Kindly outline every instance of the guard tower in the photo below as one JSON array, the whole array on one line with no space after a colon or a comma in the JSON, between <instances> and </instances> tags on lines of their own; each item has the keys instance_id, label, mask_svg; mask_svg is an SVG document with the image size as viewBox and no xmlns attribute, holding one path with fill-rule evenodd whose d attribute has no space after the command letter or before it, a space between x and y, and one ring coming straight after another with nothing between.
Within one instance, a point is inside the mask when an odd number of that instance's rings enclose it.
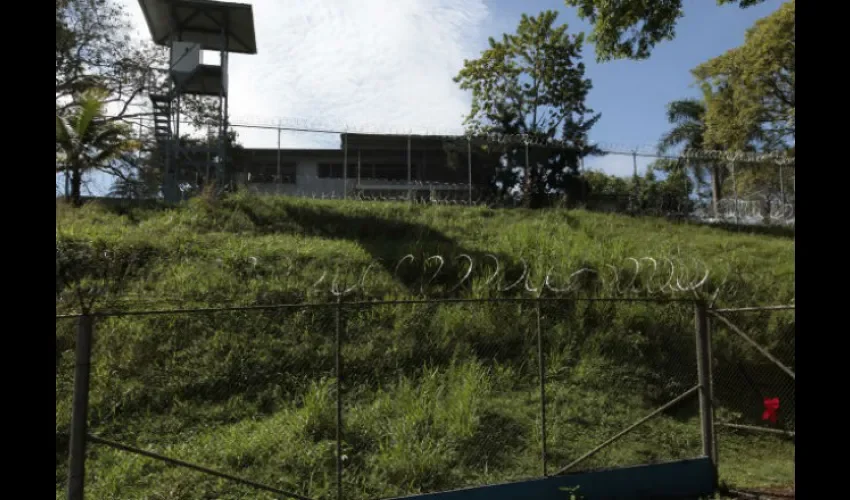
<instances>
[{"instance_id":1,"label":"guard tower","mask_svg":"<svg viewBox=\"0 0 850 500\"><path fill-rule=\"evenodd\" d=\"M257 54L252 7L246 4L208 0L139 0L145 18L154 43L170 48L170 62L164 83L152 83L148 89L153 108L155 137L164 160L163 194L166 201L177 201L181 198L177 183L185 180L188 170L205 171L204 183L214 179L221 188L230 182L227 145L228 123L228 53ZM218 100L218 113L212 138L205 146L192 148L180 144L180 119L181 97L185 95L208 96ZM204 61L204 51L220 53L219 65L210 64ZM197 158L209 158L205 170L198 169Z\"/></svg>"}]
</instances>

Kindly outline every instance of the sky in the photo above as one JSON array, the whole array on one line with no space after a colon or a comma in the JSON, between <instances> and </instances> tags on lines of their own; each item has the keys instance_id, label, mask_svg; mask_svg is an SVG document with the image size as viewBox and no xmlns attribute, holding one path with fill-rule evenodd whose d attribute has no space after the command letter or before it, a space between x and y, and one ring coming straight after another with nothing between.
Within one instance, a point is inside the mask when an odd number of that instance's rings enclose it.
<instances>
[{"instance_id":1,"label":"sky","mask_svg":"<svg viewBox=\"0 0 850 500\"><path fill-rule=\"evenodd\" d=\"M486 48L488 37L514 31L522 13L535 14L548 9L559 11L559 23L566 23L571 33L592 31L563 0L241 0L253 5L258 55L232 54L229 67L231 124L280 124L291 127L395 133L461 133L463 116L469 109L470 97L452 81L466 59L473 58ZM594 83L586 103L603 116L590 133L591 139L614 150L652 149L669 126L665 117L665 105L674 99L699 95L689 71L699 64L743 43L746 29L781 6L782 0L770 0L745 10L733 5L719 6L711 0L684 0L685 14L676 27L676 39L658 44L648 60L596 63L593 45L586 43L583 53L587 76ZM281 147L339 147L338 135L283 131ZM631 175L634 163L630 156L611 155L587 159L584 166L617 175ZM245 147L277 147L277 131L236 128ZM126 5L141 38L150 38L137 0L118 0ZM643 171L650 159L638 158L639 171Z\"/></svg>"}]
</instances>

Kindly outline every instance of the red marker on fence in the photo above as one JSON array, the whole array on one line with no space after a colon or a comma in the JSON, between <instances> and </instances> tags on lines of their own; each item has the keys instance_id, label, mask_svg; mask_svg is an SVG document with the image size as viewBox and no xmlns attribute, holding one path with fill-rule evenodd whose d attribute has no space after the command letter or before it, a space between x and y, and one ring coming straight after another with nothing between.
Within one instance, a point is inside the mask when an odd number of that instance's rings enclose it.
<instances>
[{"instance_id":1,"label":"red marker on fence","mask_svg":"<svg viewBox=\"0 0 850 500\"><path fill-rule=\"evenodd\" d=\"M765 410L762 417L763 420L768 420L772 423L777 423L777 414L779 407L780 402L778 398L764 398L764 404Z\"/></svg>"}]
</instances>

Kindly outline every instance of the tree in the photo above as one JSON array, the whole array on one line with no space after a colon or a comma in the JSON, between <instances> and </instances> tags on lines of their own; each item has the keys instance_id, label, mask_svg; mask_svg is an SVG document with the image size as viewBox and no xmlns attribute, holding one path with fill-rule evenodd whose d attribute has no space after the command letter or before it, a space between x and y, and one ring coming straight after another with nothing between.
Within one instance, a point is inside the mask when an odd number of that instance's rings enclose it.
<instances>
[{"instance_id":1,"label":"tree","mask_svg":"<svg viewBox=\"0 0 850 500\"><path fill-rule=\"evenodd\" d=\"M656 211L663 214L675 213L682 214L691 212L694 206L691 196L694 190L694 184L687 175L687 169L682 160L674 159L659 159L652 162L648 167L642 183L648 187L640 191L642 193L641 200L646 209ZM662 180L658 180L657 172L664 173L666 177Z\"/></svg>"},{"instance_id":2,"label":"tree","mask_svg":"<svg viewBox=\"0 0 850 500\"><path fill-rule=\"evenodd\" d=\"M583 173L583 178L587 181L589 189L591 195L621 196L625 197L633 195L633 190L630 186L630 181L625 178L607 174L597 171L590 170Z\"/></svg>"},{"instance_id":3,"label":"tree","mask_svg":"<svg viewBox=\"0 0 850 500\"><path fill-rule=\"evenodd\" d=\"M601 118L599 114L588 116L593 112L584 104L592 82L584 77L585 67L580 61L583 35L568 35L566 24L556 27L557 12L545 11L536 17L523 14L515 34L503 34L501 41L489 38L489 46L478 59L464 61L464 66L455 78L461 89L472 91L472 107L464 122L472 134L490 133L525 136L529 142L542 145L559 139L565 147L551 148L528 148L529 162L525 160L526 148L516 143L505 150L509 171L523 165L523 200L529 206L540 207L549 193L566 191L576 184L579 158L600 152L587 141L588 130Z\"/></svg>"},{"instance_id":4,"label":"tree","mask_svg":"<svg viewBox=\"0 0 850 500\"><path fill-rule=\"evenodd\" d=\"M693 208L694 202L690 199L690 195L693 190L693 185L678 160L660 159L649 165L643 177L634 176L625 178L594 171L585 172L583 177L588 182L591 197L596 196L609 196L634 201L631 205L634 209L642 213L654 214L689 213ZM660 180L658 173L663 173L665 178Z\"/></svg>"},{"instance_id":5,"label":"tree","mask_svg":"<svg viewBox=\"0 0 850 500\"><path fill-rule=\"evenodd\" d=\"M709 161L706 168L706 160L699 158L699 152L708 149L713 149L706 141L706 105L703 100L695 99L681 99L669 103L667 107L667 120L674 128L662 135L658 148L660 154L665 154L675 147L684 146L686 167L692 171L697 184L702 184L707 172L710 176L713 209L716 215L718 208L718 203L723 195L722 186L727 174L726 169L716 161Z\"/></svg>"},{"instance_id":6,"label":"tree","mask_svg":"<svg viewBox=\"0 0 850 500\"><path fill-rule=\"evenodd\" d=\"M796 130L795 121L795 0L785 3L771 15L759 20L747 31L744 44L702 64L692 71L705 93L709 106L707 114L707 139L730 147L734 145L740 147L753 142L768 151L784 150L794 143Z\"/></svg>"},{"instance_id":7,"label":"tree","mask_svg":"<svg viewBox=\"0 0 850 500\"><path fill-rule=\"evenodd\" d=\"M115 0L56 0L56 54L55 93L57 124L57 160L63 156L63 163L75 161L88 152L75 150L74 141L87 141L102 131L108 141L118 138L129 144L130 123L137 125L134 120L151 114L147 101L143 98L158 69L167 67L167 51L150 44L133 42L130 37L131 24L124 7ZM66 173L66 196L78 204L83 173L96 168L118 178L118 182L127 184L148 174L137 170L138 163L122 156L119 161L104 161L95 166L86 166ZM81 114L97 113L90 131L76 130L82 126ZM67 143L60 147L61 124L63 120L71 134L65 137ZM114 144L103 144L107 156ZM141 135L138 140L148 142Z\"/></svg>"},{"instance_id":8,"label":"tree","mask_svg":"<svg viewBox=\"0 0 850 500\"><path fill-rule=\"evenodd\" d=\"M130 129L124 124L108 120L103 114L104 103L108 95L107 90L91 89L75 100L76 105L64 115L56 114L56 139L58 152L56 169L57 173L64 172L70 177L70 200L75 207L81 205L81 190L83 174L94 169L110 169L110 163L121 158L125 154L138 148L138 142L130 139Z\"/></svg>"},{"instance_id":9,"label":"tree","mask_svg":"<svg viewBox=\"0 0 850 500\"><path fill-rule=\"evenodd\" d=\"M795 1L790 0L770 15L758 21L747 31L744 44L700 65L692 71L702 89L706 105L705 120L705 141L716 144L729 151L792 154L795 141ZM768 207L782 199L786 191L784 183L780 183L779 165L774 161L746 162L735 173L736 194L746 193L745 198L756 196L766 201ZM731 160L728 166L730 170L736 167Z\"/></svg>"},{"instance_id":10,"label":"tree","mask_svg":"<svg viewBox=\"0 0 850 500\"><path fill-rule=\"evenodd\" d=\"M589 40L595 43L597 60L604 61L615 59L645 59L649 57L653 48L660 42L674 39L676 22L683 16L683 0L565 0L568 6L577 7L579 17L593 23L594 31ZM717 5L736 4L744 8L762 3L765 0L717 0Z\"/></svg>"},{"instance_id":11,"label":"tree","mask_svg":"<svg viewBox=\"0 0 850 500\"><path fill-rule=\"evenodd\" d=\"M137 43L130 38L131 23L124 6L117 0L56 0L56 113L60 116L68 116L82 104L78 100L87 90L96 89L103 94L102 104L109 107L109 114L103 113L99 120L139 126L135 119L152 116L152 110L145 94L166 92L168 57L167 50L149 43ZM117 191L149 192L148 184L157 175L151 169L163 167L150 162L126 161L102 169L118 179ZM182 118L198 126L202 124L216 124L220 121L217 99L198 96L183 96L181 110ZM145 143L145 150L153 150L156 146L149 126L148 133L139 134L139 140ZM140 179L146 179L145 183L139 184Z\"/></svg>"},{"instance_id":12,"label":"tree","mask_svg":"<svg viewBox=\"0 0 850 500\"><path fill-rule=\"evenodd\" d=\"M119 121L136 116L141 113L128 113L146 88L151 78L153 69L167 67L167 54L165 50L147 43L139 44L132 41L129 34L131 27L129 18L122 5L113 0L56 0L56 99L57 113L75 107L75 98L90 89L101 89L107 93L103 104L114 105L117 110L110 118Z\"/></svg>"},{"instance_id":13,"label":"tree","mask_svg":"<svg viewBox=\"0 0 850 500\"><path fill-rule=\"evenodd\" d=\"M230 128L225 136L227 161L226 165L228 169L224 179L218 179L214 164L218 159L220 154L215 146L219 145L217 137L194 137L183 133L179 140L180 153L172 157L176 167L178 178L190 184L188 188L189 192L199 192L212 184L216 185L215 192L223 192L232 188L231 183L237 168L245 163L245 149L238 140L238 133ZM160 142L151 147L151 152L140 165L142 170L160 172L164 172L165 153ZM149 174L148 179L152 178Z\"/></svg>"},{"instance_id":14,"label":"tree","mask_svg":"<svg viewBox=\"0 0 850 500\"><path fill-rule=\"evenodd\" d=\"M109 196L123 199L138 200L154 198L159 194L162 181L162 169L154 168L149 161L140 157L135 158L126 158L122 165L123 169L116 165L115 173L116 179L109 192Z\"/></svg>"}]
</instances>

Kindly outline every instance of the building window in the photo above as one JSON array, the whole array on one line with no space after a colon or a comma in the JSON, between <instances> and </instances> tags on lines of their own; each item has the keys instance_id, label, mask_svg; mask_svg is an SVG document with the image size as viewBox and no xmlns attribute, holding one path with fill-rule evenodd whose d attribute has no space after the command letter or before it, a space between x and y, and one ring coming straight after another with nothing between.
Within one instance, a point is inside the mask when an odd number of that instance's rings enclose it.
<instances>
[{"instance_id":1,"label":"building window","mask_svg":"<svg viewBox=\"0 0 850 500\"><path fill-rule=\"evenodd\" d=\"M296 184L296 163L281 163L280 168L280 179L278 179L278 169L277 164L271 164L252 165L248 175L248 183L255 184L276 184L279 182L283 184Z\"/></svg>"},{"instance_id":2,"label":"building window","mask_svg":"<svg viewBox=\"0 0 850 500\"><path fill-rule=\"evenodd\" d=\"M318 163L318 178L344 178L343 163ZM350 163L348 168L347 177L350 178L356 178L357 172L357 163Z\"/></svg>"},{"instance_id":3,"label":"building window","mask_svg":"<svg viewBox=\"0 0 850 500\"><path fill-rule=\"evenodd\" d=\"M373 172L374 172L373 177L377 179L393 181L407 181L408 177L408 168L406 164L375 164ZM416 180L417 164L411 164L411 179Z\"/></svg>"}]
</instances>

